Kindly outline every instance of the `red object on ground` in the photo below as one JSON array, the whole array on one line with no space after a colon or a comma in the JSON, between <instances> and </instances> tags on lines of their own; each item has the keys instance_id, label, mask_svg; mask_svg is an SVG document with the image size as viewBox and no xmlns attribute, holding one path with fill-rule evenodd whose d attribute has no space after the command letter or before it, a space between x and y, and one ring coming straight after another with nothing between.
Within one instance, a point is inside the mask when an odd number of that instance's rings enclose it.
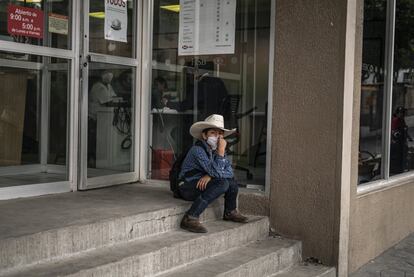
<instances>
[{"instance_id":1,"label":"red object on ground","mask_svg":"<svg viewBox=\"0 0 414 277\"><path fill-rule=\"evenodd\" d=\"M151 173L152 171L151 177L152 179L163 180L169 180L169 172L173 164L174 160L174 154L172 150L156 149L155 148L152 152L152 168Z\"/></svg>"},{"instance_id":2,"label":"red object on ground","mask_svg":"<svg viewBox=\"0 0 414 277\"><path fill-rule=\"evenodd\" d=\"M7 17L8 33L11 35L15 35L27 37L32 37L42 39L43 37L43 11L38 9L24 7L10 4L8 7Z\"/></svg>"}]
</instances>

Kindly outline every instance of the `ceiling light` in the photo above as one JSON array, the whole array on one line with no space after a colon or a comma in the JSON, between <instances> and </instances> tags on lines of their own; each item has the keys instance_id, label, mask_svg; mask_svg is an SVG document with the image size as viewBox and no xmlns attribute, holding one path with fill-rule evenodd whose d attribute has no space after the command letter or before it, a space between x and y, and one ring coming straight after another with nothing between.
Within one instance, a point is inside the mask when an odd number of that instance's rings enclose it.
<instances>
[{"instance_id":1,"label":"ceiling light","mask_svg":"<svg viewBox=\"0 0 414 277\"><path fill-rule=\"evenodd\" d=\"M180 5L163 5L165 6L160 6L161 9L164 9L170 11L179 13L180 11Z\"/></svg>"},{"instance_id":2,"label":"ceiling light","mask_svg":"<svg viewBox=\"0 0 414 277\"><path fill-rule=\"evenodd\" d=\"M89 16L94 18L103 19L105 18L105 12L92 12L88 14L90 15Z\"/></svg>"},{"instance_id":3,"label":"ceiling light","mask_svg":"<svg viewBox=\"0 0 414 277\"><path fill-rule=\"evenodd\" d=\"M31 3L40 3L43 1L41 0L18 0L18 2Z\"/></svg>"},{"instance_id":4,"label":"ceiling light","mask_svg":"<svg viewBox=\"0 0 414 277\"><path fill-rule=\"evenodd\" d=\"M42 3L42 0L17 0L17 2L30 3L28 4L33 3ZM54 2L52 3L58 2L62 2L65 0L48 0L48 2Z\"/></svg>"}]
</instances>

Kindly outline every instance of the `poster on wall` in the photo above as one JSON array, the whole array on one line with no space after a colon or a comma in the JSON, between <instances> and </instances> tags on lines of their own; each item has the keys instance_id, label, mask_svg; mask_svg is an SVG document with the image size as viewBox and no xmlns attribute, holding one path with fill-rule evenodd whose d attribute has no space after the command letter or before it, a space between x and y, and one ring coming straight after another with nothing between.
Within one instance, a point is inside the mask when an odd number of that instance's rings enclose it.
<instances>
[{"instance_id":1,"label":"poster on wall","mask_svg":"<svg viewBox=\"0 0 414 277\"><path fill-rule=\"evenodd\" d=\"M53 13L49 13L49 21L48 19L49 25L49 32L51 33L55 33L65 35L69 34L68 33L69 26L68 25L68 16Z\"/></svg>"},{"instance_id":2,"label":"poster on wall","mask_svg":"<svg viewBox=\"0 0 414 277\"><path fill-rule=\"evenodd\" d=\"M235 48L236 0L180 0L180 12L178 52L180 56L186 55L234 54Z\"/></svg>"},{"instance_id":3,"label":"poster on wall","mask_svg":"<svg viewBox=\"0 0 414 277\"><path fill-rule=\"evenodd\" d=\"M104 30L105 34L105 39L114 41L127 42L127 28L128 20L127 11L127 0L105 0L105 26Z\"/></svg>"},{"instance_id":4,"label":"poster on wall","mask_svg":"<svg viewBox=\"0 0 414 277\"><path fill-rule=\"evenodd\" d=\"M43 11L38 9L23 7L9 4L8 7L7 17L8 15L7 24L8 34L13 35L26 37L30 37L42 39L43 37Z\"/></svg>"}]
</instances>

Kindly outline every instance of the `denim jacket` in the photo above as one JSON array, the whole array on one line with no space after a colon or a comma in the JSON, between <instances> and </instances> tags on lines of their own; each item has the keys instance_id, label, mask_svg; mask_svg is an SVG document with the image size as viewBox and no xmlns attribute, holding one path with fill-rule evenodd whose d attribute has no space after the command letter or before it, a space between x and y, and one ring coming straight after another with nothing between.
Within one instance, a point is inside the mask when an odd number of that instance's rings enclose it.
<instances>
[{"instance_id":1,"label":"denim jacket","mask_svg":"<svg viewBox=\"0 0 414 277\"><path fill-rule=\"evenodd\" d=\"M226 155L223 157L218 155L216 151L214 151L209 147L205 141L198 140L196 144L191 147L184 160L182 165L181 170L179 177L186 182L190 182L199 179L205 175L208 175L213 178L232 178L234 177L232 168L231 163L228 159ZM193 174L187 174L191 172Z\"/></svg>"}]
</instances>

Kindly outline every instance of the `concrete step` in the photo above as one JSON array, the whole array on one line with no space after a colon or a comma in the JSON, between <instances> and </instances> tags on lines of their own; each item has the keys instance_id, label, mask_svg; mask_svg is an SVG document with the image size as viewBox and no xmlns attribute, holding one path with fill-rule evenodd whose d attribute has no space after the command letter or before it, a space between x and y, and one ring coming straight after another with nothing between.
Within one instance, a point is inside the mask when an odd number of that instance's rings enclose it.
<instances>
[{"instance_id":1,"label":"concrete step","mask_svg":"<svg viewBox=\"0 0 414 277\"><path fill-rule=\"evenodd\" d=\"M195 276L200 277L214 276L227 277L251 277L268 276L287 268L298 262L301 258L301 243L296 241L268 237L266 239L254 242L247 245L200 261L192 264L182 266L182 267L160 275L157 277L191 277Z\"/></svg>"},{"instance_id":2,"label":"concrete step","mask_svg":"<svg viewBox=\"0 0 414 277\"><path fill-rule=\"evenodd\" d=\"M271 276L276 277L336 277L336 270L335 268L312 264L301 263L301 264L294 265L294 266L286 270L273 275Z\"/></svg>"},{"instance_id":3,"label":"concrete step","mask_svg":"<svg viewBox=\"0 0 414 277\"><path fill-rule=\"evenodd\" d=\"M76 219L66 226L43 230L38 232L25 234L16 237L12 234L7 237L0 237L0 273L5 270L69 256L85 251L128 241L147 237L167 232L179 228L179 223L184 213L188 208L190 204L187 202L181 201L177 204L173 203L167 207L150 211L143 211L128 215L95 220L91 219L88 221ZM222 203L218 201L210 206L203 214L201 221L207 221L217 219L222 217ZM27 224L27 229L37 229L29 224ZM119 214L123 214L122 210ZM45 218L46 221L50 219Z\"/></svg>"},{"instance_id":4,"label":"concrete step","mask_svg":"<svg viewBox=\"0 0 414 277\"><path fill-rule=\"evenodd\" d=\"M48 262L12 270L8 272L3 272L0 276L14 277L19 276L95 276L151 276L184 264L190 263L208 257L222 253L230 249L242 246L256 240L263 239L268 235L269 223L267 217L253 217L249 223L243 224L228 222L220 220L208 222L205 224L209 231L207 234L196 234L180 230L170 231L162 234L128 242L120 243L94 250L84 252L77 255Z\"/></svg>"}]
</instances>

